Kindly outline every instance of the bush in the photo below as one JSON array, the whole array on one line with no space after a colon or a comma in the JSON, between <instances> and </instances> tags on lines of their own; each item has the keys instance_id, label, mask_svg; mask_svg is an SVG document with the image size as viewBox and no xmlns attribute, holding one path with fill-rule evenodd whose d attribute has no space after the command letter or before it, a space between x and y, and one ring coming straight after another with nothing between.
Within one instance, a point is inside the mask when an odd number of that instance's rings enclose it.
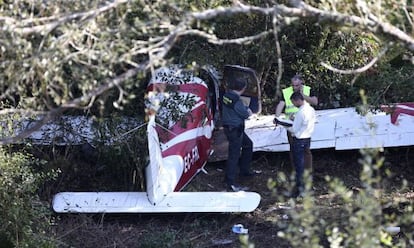
<instances>
[{"instance_id":1,"label":"bush","mask_svg":"<svg viewBox=\"0 0 414 248\"><path fill-rule=\"evenodd\" d=\"M50 211L45 203L40 201L37 192L43 182L46 180L54 177L54 173L45 173L36 171L43 163L29 155L21 153L9 152L4 148L0 148L0 234L1 240L5 243L13 244L14 247L53 247L53 241L46 236Z\"/></svg>"}]
</instances>

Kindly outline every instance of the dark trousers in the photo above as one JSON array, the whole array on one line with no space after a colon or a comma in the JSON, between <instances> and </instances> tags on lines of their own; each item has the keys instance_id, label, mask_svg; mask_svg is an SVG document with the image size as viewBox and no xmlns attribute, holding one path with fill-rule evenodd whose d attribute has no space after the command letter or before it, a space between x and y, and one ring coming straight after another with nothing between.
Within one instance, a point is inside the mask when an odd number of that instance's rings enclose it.
<instances>
[{"instance_id":1,"label":"dark trousers","mask_svg":"<svg viewBox=\"0 0 414 248\"><path fill-rule=\"evenodd\" d=\"M293 138L293 142L292 146L293 150L293 159L296 173L295 177L296 181L296 187L301 190L305 189L304 188L303 176L304 172L305 164L305 156L306 150L310 149L310 138L304 139L299 139Z\"/></svg>"},{"instance_id":2,"label":"dark trousers","mask_svg":"<svg viewBox=\"0 0 414 248\"><path fill-rule=\"evenodd\" d=\"M224 127L224 131L228 140L228 156L225 173L225 180L228 185L233 185L237 174L238 166L240 169L240 174L246 174L250 172L250 164L252 159L253 151L253 143L244 131L244 128L240 127Z\"/></svg>"},{"instance_id":3,"label":"dark trousers","mask_svg":"<svg viewBox=\"0 0 414 248\"><path fill-rule=\"evenodd\" d=\"M304 159L304 167L312 173L313 168L313 157L311 151L310 146L305 150ZM287 135L290 148L289 154L290 160L291 165L294 166L293 151L293 137L291 133L287 131Z\"/></svg>"}]
</instances>

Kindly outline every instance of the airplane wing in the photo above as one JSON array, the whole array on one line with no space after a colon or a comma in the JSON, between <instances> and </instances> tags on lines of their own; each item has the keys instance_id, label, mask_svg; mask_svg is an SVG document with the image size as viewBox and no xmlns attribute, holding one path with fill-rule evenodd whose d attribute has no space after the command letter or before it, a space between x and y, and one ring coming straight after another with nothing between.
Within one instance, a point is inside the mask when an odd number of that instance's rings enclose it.
<instances>
[{"instance_id":1,"label":"airplane wing","mask_svg":"<svg viewBox=\"0 0 414 248\"><path fill-rule=\"evenodd\" d=\"M337 108L339 109L316 110L317 120L312 138L311 149L333 148L336 150L346 150L377 147L388 147L409 146L414 144L414 116L412 115L403 113L399 115L397 125L393 124L390 116L383 112L374 112L364 116L358 114L355 108ZM252 140L254 145L253 151L267 151L272 152L289 151L289 146L287 138L286 129L280 126L275 127L274 122L274 116L260 116L249 119L246 123L246 132Z\"/></svg>"},{"instance_id":2,"label":"airplane wing","mask_svg":"<svg viewBox=\"0 0 414 248\"><path fill-rule=\"evenodd\" d=\"M249 212L253 211L258 207L260 200L260 194L253 192L241 192L170 192L162 201L155 205L149 202L146 192L63 192L55 195L53 201L53 210L58 213L167 213L190 212Z\"/></svg>"}]
</instances>

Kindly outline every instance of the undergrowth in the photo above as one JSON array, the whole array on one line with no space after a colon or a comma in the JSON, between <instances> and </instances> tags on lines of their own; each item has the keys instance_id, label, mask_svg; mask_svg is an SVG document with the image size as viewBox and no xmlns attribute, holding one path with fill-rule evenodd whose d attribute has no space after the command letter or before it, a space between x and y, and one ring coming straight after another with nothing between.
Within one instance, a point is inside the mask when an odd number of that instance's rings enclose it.
<instances>
[{"instance_id":1,"label":"undergrowth","mask_svg":"<svg viewBox=\"0 0 414 248\"><path fill-rule=\"evenodd\" d=\"M8 151L5 147L0 147L0 241L4 247L33 247L54 247L54 242L49 235L49 218L51 213L47 203L41 201L37 193L42 184L46 181L52 179L56 176L56 172L43 172L42 167L45 163L27 154Z\"/></svg>"}]
</instances>

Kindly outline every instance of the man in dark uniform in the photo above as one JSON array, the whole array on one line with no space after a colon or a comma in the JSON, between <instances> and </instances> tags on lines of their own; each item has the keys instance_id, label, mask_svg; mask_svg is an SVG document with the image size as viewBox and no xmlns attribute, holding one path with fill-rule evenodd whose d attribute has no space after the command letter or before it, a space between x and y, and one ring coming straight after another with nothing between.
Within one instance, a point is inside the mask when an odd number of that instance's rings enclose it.
<instances>
[{"instance_id":1,"label":"man in dark uniform","mask_svg":"<svg viewBox=\"0 0 414 248\"><path fill-rule=\"evenodd\" d=\"M250 171L250 165L253 153L253 144L251 140L244 131L245 126L244 123L247 118L252 115L252 111L248 107L244 105L239 96L246 90L246 82L238 79L228 83L228 91L223 95L222 124L223 122L224 131L229 143L228 152L228 157L225 174L225 181L229 190L236 191L248 190L248 188L239 186L235 182L238 166L240 169L240 176L252 176L256 173Z\"/></svg>"}]
</instances>

